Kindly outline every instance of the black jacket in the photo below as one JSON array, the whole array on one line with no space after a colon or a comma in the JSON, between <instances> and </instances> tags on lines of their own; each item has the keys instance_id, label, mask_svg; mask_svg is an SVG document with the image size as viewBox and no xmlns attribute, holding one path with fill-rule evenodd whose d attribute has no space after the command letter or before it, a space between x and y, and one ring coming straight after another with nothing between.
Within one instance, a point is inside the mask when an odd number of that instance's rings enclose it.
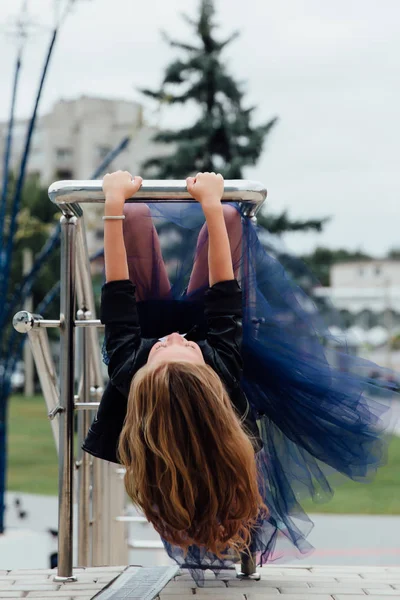
<instances>
[{"instance_id":1,"label":"black jacket","mask_svg":"<svg viewBox=\"0 0 400 600\"><path fill-rule=\"evenodd\" d=\"M136 372L146 364L149 352L159 338L143 338L140 323L138 308L135 297L135 286L128 280L105 283L102 290L101 309L101 320L105 325L105 344L109 362L108 368L110 380L103 395L97 415L89 430L83 449L94 456L113 462L118 462L117 453L118 442L127 410L127 400L132 379ZM205 329L194 327L187 332L186 339L195 341L201 349L205 362L213 368L222 379L234 407L251 439L254 448L256 452L263 448L255 418L245 395L240 386L242 371L241 347L242 339L242 293L236 279L215 284L204 294L204 305Z\"/></svg>"}]
</instances>

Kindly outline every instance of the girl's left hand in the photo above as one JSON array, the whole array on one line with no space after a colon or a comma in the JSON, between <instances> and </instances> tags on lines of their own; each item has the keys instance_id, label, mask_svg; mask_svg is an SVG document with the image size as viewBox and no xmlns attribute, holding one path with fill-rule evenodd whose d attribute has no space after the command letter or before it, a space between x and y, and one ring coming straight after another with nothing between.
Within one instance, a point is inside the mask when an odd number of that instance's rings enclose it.
<instances>
[{"instance_id":1,"label":"girl's left hand","mask_svg":"<svg viewBox=\"0 0 400 600\"><path fill-rule=\"evenodd\" d=\"M210 173L206 172L207 173L198 173L195 178L191 177L186 179L188 192L202 205L203 210L206 208L215 206L220 204L224 189L224 180L221 174Z\"/></svg>"},{"instance_id":2,"label":"girl's left hand","mask_svg":"<svg viewBox=\"0 0 400 600\"><path fill-rule=\"evenodd\" d=\"M115 202L120 203L124 203L126 199L130 198L140 189L143 179L139 176L133 177L128 171L118 171L111 174L106 174L103 180L103 189L106 199L106 203Z\"/></svg>"}]
</instances>

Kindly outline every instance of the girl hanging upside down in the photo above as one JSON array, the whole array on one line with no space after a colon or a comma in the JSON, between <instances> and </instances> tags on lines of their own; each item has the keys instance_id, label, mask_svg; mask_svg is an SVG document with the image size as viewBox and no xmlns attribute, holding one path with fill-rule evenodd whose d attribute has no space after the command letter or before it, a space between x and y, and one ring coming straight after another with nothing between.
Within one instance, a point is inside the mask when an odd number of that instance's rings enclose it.
<instances>
[{"instance_id":1,"label":"girl hanging upside down","mask_svg":"<svg viewBox=\"0 0 400 600\"><path fill-rule=\"evenodd\" d=\"M369 379L372 365L342 353L338 369L327 358L327 331L309 298L289 279L280 264L263 249L251 220L241 217L237 205L221 203L224 187L223 176L205 172L187 180L187 189L199 204L125 204L140 188L142 179L119 171L104 178L105 207L104 228L106 282L102 290L101 320L105 325L105 353L110 379L83 449L99 458L124 464L126 491L159 533L170 556L196 573L207 568L216 570L233 564L241 554L244 571L250 574L256 558L260 562L302 555L312 550L306 539L312 524L301 507L301 500L309 495L316 500L332 497L331 476L341 474L358 481L367 479L384 460L383 417L387 409L381 398L375 399L378 378ZM154 221L169 240L163 256Z\"/></svg>"}]
</instances>

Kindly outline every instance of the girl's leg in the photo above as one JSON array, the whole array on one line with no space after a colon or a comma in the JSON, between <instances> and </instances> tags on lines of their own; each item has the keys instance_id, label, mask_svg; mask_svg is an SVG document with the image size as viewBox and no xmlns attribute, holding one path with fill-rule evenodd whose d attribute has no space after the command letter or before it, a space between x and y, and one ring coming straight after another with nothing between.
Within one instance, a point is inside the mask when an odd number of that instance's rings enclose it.
<instances>
[{"instance_id":1,"label":"girl's leg","mask_svg":"<svg viewBox=\"0 0 400 600\"><path fill-rule=\"evenodd\" d=\"M170 291L171 287L162 255L158 235L153 223L149 207L145 204L126 203L124 207L124 238L129 270L129 278L136 286L136 296L138 301L167 296Z\"/></svg>"},{"instance_id":2,"label":"girl's leg","mask_svg":"<svg viewBox=\"0 0 400 600\"><path fill-rule=\"evenodd\" d=\"M198 238L194 263L187 292L189 294L201 288L208 287L209 283L208 258L208 231L206 223L200 231ZM235 279L238 275L241 262L242 250L242 230L241 215L234 206L224 204L223 207L224 216L230 243Z\"/></svg>"}]
</instances>

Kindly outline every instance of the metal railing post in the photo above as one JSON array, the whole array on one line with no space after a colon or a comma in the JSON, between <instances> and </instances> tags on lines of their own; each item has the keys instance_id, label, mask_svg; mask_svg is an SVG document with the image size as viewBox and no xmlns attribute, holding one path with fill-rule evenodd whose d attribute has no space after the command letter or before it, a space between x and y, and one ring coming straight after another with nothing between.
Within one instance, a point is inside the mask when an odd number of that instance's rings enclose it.
<instances>
[{"instance_id":1,"label":"metal railing post","mask_svg":"<svg viewBox=\"0 0 400 600\"><path fill-rule=\"evenodd\" d=\"M79 282L77 289L77 296L80 309L91 312L91 319L93 319L95 314L95 304L91 274L89 255L87 244L84 215L82 215L77 222L77 237L76 241L77 261L77 283ZM102 373L100 353L98 352L99 346L99 340L97 328L90 327L88 334L89 338L87 341L87 357L91 364L91 384L100 390L100 397L103 390L104 382L104 377Z\"/></svg>"},{"instance_id":2,"label":"metal railing post","mask_svg":"<svg viewBox=\"0 0 400 600\"><path fill-rule=\"evenodd\" d=\"M73 456L74 424L74 387L75 383L74 346L75 299L76 291L76 257L75 250L77 217L61 216L61 272L60 309L60 402L59 429L60 433L59 452L59 523L58 546L58 573L54 580L59 581L72 581L77 579L73 576L73 485L74 469Z\"/></svg>"},{"instance_id":3,"label":"metal railing post","mask_svg":"<svg viewBox=\"0 0 400 600\"><path fill-rule=\"evenodd\" d=\"M90 567L92 563L91 556L90 531L90 495L91 465L92 459L81 447L90 425L93 411L83 410L77 412L78 433L77 456L76 465L78 473L78 566ZM90 364L88 354L88 337L90 328L85 327L81 327L77 333L80 376L79 397L79 401L83 403L90 403ZM77 317L80 320L86 320L91 318L91 313L87 311L78 310Z\"/></svg>"},{"instance_id":4,"label":"metal railing post","mask_svg":"<svg viewBox=\"0 0 400 600\"><path fill-rule=\"evenodd\" d=\"M115 466L98 459L92 458L91 480L78 479L78 497L86 500L90 491L88 487L91 483L91 501L92 517L90 521L90 536L92 544L91 566L99 566L112 564L110 552L111 544L111 532L114 532L113 540L119 546L126 546L124 538L124 527L118 527L114 528L111 513L111 497L121 498L121 490L116 491L118 486L124 491L123 481L116 481L114 474ZM84 215L79 218L77 225L76 250L77 254L77 295L79 308L86 312L86 320L91 321L95 313L95 304L91 276L89 256L85 232ZM100 399L103 389L104 380L102 372L99 346L98 327L83 327L86 331L85 351L82 355L90 382ZM120 514L125 509L123 500L115 510ZM86 418L86 433L90 424L90 416L85 410ZM81 538L84 534L78 533L78 546L84 543ZM80 559L79 566L84 566ZM79 505L79 511L84 509ZM120 534L117 540L117 533Z\"/></svg>"},{"instance_id":5,"label":"metal railing post","mask_svg":"<svg viewBox=\"0 0 400 600\"><path fill-rule=\"evenodd\" d=\"M108 531L108 524L109 520L108 511L107 479L108 471L108 463L99 459L93 459L93 479L92 502L92 533L93 555L93 566L100 566L107 564L108 546L109 542Z\"/></svg>"},{"instance_id":6,"label":"metal railing post","mask_svg":"<svg viewBox=\"0 0 400 600\"><path fill-rule=\"evenodd\" d=\"M129 564L128 530L127 523L118 518L125 515L127 497L123 480L123 475L121 475L121 469L114 464L110 464L110 484L109 488L110 498L110 538L109 565Z\"/></svg>"}]
</instances>

